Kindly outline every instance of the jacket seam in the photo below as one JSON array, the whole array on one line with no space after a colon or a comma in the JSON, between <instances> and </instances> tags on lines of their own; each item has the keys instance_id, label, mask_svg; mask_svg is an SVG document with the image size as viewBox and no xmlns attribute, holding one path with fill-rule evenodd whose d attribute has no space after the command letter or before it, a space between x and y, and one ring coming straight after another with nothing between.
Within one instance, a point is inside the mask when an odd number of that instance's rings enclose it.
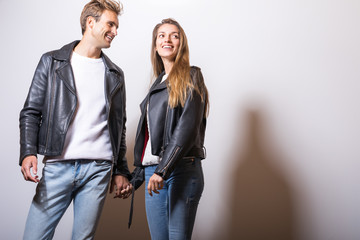
<instances>
[{"instance_id":1,"label":"jacket seam","mask_svg":"<svg viewBox=\"0 0 360 240\"><path fill-rule=\"evenodd\" d=\"M169 160L166 164L163 169L163 176L165 176L169 167L169 166L173 161L174 157L180 149L180 148L181 147L177 146L169 158Z\"/></svg>"}]
</instances>

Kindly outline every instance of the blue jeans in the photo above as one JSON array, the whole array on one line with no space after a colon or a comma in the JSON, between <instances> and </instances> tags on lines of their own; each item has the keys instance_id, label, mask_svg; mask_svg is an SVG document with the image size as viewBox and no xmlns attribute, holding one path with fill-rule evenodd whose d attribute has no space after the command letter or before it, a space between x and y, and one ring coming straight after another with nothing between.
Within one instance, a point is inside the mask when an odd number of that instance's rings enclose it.
<instances>
[{"instance_id":1,"label":"blue jeans","mask_svg":"<svg viewBox=\"0 0 360 240\"><path fill-rule=\"evenodd\" d=\"M150 178L153 174L157 166L156 165L145 167L145 192L146 214L152 240L176 240L191 239L192 232L195 220L196 213L199 202L204 186L204 181L202 168L200 159L182 159L176 166L174 170L166 181L164 181L164 187L158 195L154 193L152 197L147 193L147 186Z\"/></svg>"},{"instance_id":2,"label":"blue jeans","mask_svg":"<svg viewBox=\"0 0 360 240\"><path fill-rule=\"evenodd\" d=\"M103 207L110 179L112 163L110 161L96 160L76 160L74 161L66 161L46 163L43 169L43 174L41 179L37 186L36 192L30 208L27 220L23 239L30 240L52 239L57 225L71 202L73 201L74 213L74 219L72 235L72 239L76 240L85 239L93 239L98 221Z\"/></svg>"}]
</instances>

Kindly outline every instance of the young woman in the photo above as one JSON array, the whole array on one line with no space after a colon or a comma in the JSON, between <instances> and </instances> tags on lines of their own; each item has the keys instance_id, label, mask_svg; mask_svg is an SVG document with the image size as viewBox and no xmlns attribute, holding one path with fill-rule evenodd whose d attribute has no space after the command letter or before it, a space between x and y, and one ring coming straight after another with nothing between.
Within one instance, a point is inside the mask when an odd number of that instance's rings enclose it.
<instances>
[{"instance_id":1,"label":"young woman","mask_svg":"<svg viewBox=\"0 0 360 240\"><path fill-rule=\"evenodd\" d=\"M142 182L142 176L145 176L146 187L146 213L152 240L179 239L191 239L197 208L203 189L204 183L201 160L205 158L204 139L208 106L208 94L200 68L196 67L190 67L189 60L189 50L186 35L179 23L172 19L166 19L154 27L152 41L151 58L155 80L141 105L141 116L137 130L134 154L134 164L136 168L133 174L134 178L132 182L137 188Z\"/></svg>"}]
</instances>

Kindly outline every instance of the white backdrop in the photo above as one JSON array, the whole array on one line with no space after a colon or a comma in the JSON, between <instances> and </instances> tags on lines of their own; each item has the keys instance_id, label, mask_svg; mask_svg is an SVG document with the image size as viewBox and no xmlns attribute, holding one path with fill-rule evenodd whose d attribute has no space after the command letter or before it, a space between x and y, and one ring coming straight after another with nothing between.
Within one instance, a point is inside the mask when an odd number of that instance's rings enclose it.
<instances>
[{"instance_id":1,"label":"white backdrop","mask_svg":"<svg viewBox=\"0 0 360 240\"><path fill-rule=\"evenodd\" d=\"M124 70L126 79L128 123L128 154L129 166L133 163L132 150L139 113L138 105L146 93L150 78L150 49L152 28L164 18L172 17L179 21L187 34L190 46L191 64L201 67L210 93L211 106L206 137L207 158L203 163L206 185L199 207L193 239L240 239L360 240L360 190L359 186L360 176L360 82L360 2L355 0L272 0L235 1L191 0L123 0L124 13L120 18L119 34L106 54ZM19 141L18 116L26 96L35 68L42 53L55 49L81 37L79 18L83 5L88 1L15 0L11 1L0 0L1 52L1 132L2 172L0 210L0 225L1 239L21 239L28 209L36 184L25 182L22 178L18 164ZM149 239L144 213L142 187L137 194L134 224L130 230L126 229L129 201L115 200L108 196L96 239ZM71 234L72 212L70 208L59 225L54 239L69 239Z\"/></svg>"}]
</instances>

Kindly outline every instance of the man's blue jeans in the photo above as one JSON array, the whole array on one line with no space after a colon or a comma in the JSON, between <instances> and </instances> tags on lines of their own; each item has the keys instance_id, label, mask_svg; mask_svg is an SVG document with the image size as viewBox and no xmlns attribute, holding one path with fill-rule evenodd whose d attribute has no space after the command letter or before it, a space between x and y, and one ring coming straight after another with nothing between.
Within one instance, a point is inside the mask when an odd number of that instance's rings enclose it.
<instances>
[{"instance_id":1,"label":"man's blue jeans","mask_svg":"<svg viewBox=\"0 0 360 240\"><path fill-rule=\"evenodd\" d=\"M43 175L37 187L35 195L29 211L24 234L24 239L31 240L52 239L57 225L71 202L73 200L74 212L74 219L72 236L72 240L93 239L98 222L104 203L110 179L112 165L111 161L95 160L76 160L74 161L66 161L46 163L43 169Z\"/></svg>"},{"instance_id":2,"label":"man's blue jeans","mask_svg":"<svg viewBox=\"0 0 360 240\"><path fill-rule=\"evenodd\" d=\"M196 213L198 205L204 186L204 181L202 168L200 159L183 159L176 165L175 169L164 183L164 187L159 194L153 193L152 198L147 191L147 186L150 178L153 174L157 166L156 165L145 167L145 198L147 219L152 240L178 240L191 239L192 232L195 220Z\"/></svg>"}]
</instances>

